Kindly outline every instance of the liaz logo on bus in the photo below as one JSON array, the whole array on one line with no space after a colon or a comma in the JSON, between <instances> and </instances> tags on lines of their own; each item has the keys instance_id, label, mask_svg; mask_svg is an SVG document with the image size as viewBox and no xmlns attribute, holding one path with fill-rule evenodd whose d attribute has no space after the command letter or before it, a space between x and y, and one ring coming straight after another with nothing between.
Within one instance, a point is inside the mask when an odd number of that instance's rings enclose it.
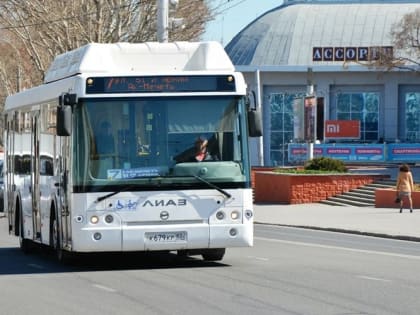
<instances>
[{"instance_id":1,"label":"liaz logo on bus","mask_svg":"<svg viewBox=\"0 0 420 315\"><path fill-rule=\"evenodd\" d=\"M186 206L187 204L187 199L174 199L176 200L170 199L166 200L162 199L158 199L154 200L146 200L142 205L142 207L160 207L179 206Z\"/></svg>"}]
</instances>

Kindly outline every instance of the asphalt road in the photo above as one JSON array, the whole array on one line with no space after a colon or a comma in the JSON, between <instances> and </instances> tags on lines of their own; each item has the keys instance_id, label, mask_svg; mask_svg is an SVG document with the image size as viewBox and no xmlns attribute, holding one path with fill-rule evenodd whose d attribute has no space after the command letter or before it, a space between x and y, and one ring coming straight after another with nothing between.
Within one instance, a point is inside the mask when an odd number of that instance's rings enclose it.
<instances>
[{"instance_id":1,"label":"asphalt road","mask_svg":"<svg viewBox=\"0 0 420 315\"><path fill-rule=\"evenodd\" d=\"M173 254L149 254L99 255L79 258L72 266L58 264L48 251L41 250L31 255L24 255L19 249L17 239L7 235L5 218L0 220L0 314L224 314L418 314L420 309L419 289L420 285L420 244L418 243L336 233L270 226L255 225L255 247L229 249L222 263L209 263L197 258L182 259Z\"/></svg>"}]
</instances>

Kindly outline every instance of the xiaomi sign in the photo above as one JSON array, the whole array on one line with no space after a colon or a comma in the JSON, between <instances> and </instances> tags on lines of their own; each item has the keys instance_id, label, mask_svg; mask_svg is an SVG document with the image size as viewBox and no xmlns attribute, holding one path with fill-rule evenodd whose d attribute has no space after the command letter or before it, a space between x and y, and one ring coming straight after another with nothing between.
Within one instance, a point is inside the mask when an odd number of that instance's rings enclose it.
<instances>
[{"instance_id":1,"label":"xiaomi sign","mask_svg":"<svg viewBox=\"0 0 420 315\"><path fill-rule=\"evenodd\" d=\"M339 138L356 139L360 139L360 120L325 120L325 138Z\"/></svg>"}]
</instances>

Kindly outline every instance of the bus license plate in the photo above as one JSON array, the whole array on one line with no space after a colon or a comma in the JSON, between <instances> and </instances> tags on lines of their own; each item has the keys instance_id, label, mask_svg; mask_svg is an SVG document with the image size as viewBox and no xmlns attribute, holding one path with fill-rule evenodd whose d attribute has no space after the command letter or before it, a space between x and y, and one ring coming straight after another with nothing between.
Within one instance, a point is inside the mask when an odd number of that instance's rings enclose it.
<instances>
[{"instance_id":1,"label":"bus license plate","mask_svg":"<svg viewBox=\"0 0 420 315\"><path fill-rule=\"evenodd\" d=\"M187 240L187 232L183 231L179 231L181 232L149 232L145 234L146 239L147 241L160 243L163 242L163 243L168 242L183 242Z\"/></svg>"}]
</instances>

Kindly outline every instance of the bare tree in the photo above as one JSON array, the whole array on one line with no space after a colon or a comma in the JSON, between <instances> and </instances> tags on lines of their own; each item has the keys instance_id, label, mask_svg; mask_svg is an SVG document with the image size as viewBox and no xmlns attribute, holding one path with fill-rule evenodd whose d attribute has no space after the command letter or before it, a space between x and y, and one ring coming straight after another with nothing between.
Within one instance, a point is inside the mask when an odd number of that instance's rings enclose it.
<instances>
[{"instance_id":1,"label":"bare tree","mask_svg":"<svg viewBox=\"0 0 420 315\"><path fill-rule=\"evenodd\" d=\"M411 70L418 71L420 65L419 61L420 53L420 9L416 9L415 11L406 14L402 19L392 27L391 35L394 41L394 47L399 50L399 54L392 62L396 67Z\"/></svg>"},{"instance_id":2,"label":"bare tree","mask_svg":"<svg viewBox=\"0 0 420 315\"><path fill-rule=\"evenodd\" d=\"M420 9L416 9L414 12L406 14L401 21L394 25L391 34L394 40L394 47L403 51L406 56L407 60L419 65L420 53Z\"/></svg>"},{"instance_id":3,"label":"bare tree","mask_svg":"<svg viewBox=\"0 0 420 315\"><path fill-rule=\"evenodd\" d=\"M0 22L3 30L9 31L14 38L13 42L18 42L31 59L36 71L43 74L53 58L58 54L68 51L90 42L140 42L156 40L156 0L143 0L139 1L127 0L75 0L71 1L39 0L26 1L16 0L2 0L0 4ZM204 31L205 23L211 19L212 15L205 1L199 1L180 0L178 12L185 18L185 29L174 29L170 35L172 40L196 40Z\"/></svg>"},{"instance_id":4,"label":"bare tree","mask_svg":"<svg viewBox=\"0 0 420 315\"><path fill-rule=\"evenodd\" d=\"M0 85L0 110L2 109L6 96L14 93L21 89L25 89L42 83L45 72L55 56L62 53L92 42L108 43L117 42L135 42L156 41L157 37L156 31L157 27L156 22L157 0L71 0L67 1L47 0L33 0L29 1L13 0L0 0L0 80L4 83ZM170 10L170 16L183 18L183 25L169 30L169 37L170 41L198 40L205 30L206 23L214 18L217 8L212 8L207 4L212 1L194 0L180 0L177 10Z\"/></svg>"},{"instance_id":5,"label":"bare tree","mask_svg":"<svg viewBox=\"0 0 420 315\"><path fill-rule=\"evenodd\" d=\"M370 61L365 64L368 66L387 70L396 69L401 69L420 72L420 9L416 9L416 10L403 16L402 20L392 25L390 34L393 42L393 49L391 50L386 48L377 50L377 52Z\"/></svg>"}]
</instances>

